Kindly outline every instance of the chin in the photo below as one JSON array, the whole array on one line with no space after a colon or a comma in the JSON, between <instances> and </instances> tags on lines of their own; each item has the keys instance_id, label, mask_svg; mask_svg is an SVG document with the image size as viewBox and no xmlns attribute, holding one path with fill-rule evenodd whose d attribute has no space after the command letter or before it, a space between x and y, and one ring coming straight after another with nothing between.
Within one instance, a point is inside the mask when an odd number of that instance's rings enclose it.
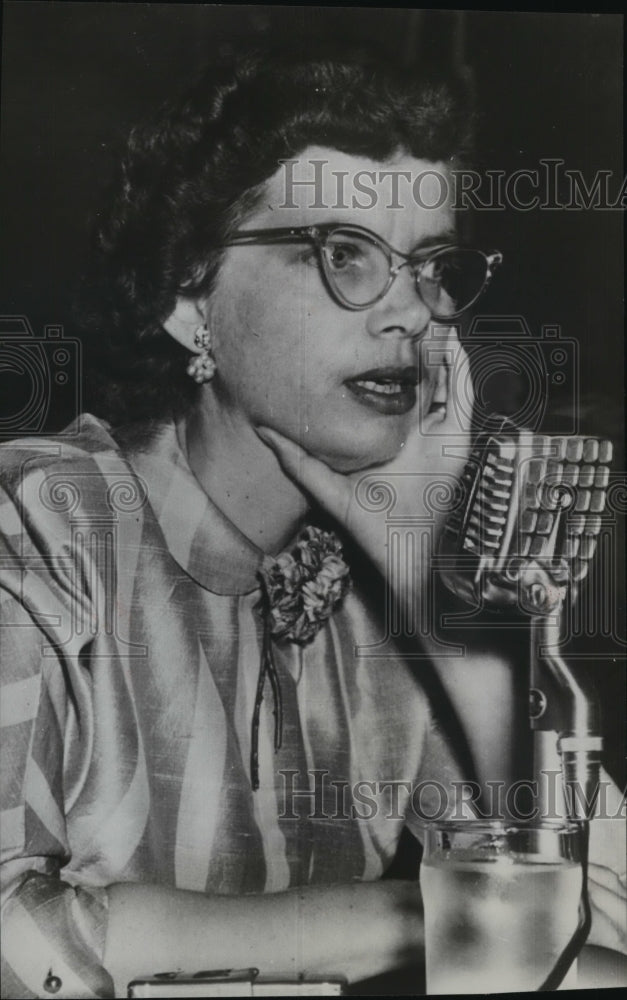
<instances>
[{"instance_id":1,"label":"chin","mask_svg":"<svg viewBox=\"0 0 627 1000\"><path fill-rule=\"evenodd\" d=\"M359 441L354 439L343 447L341 442L335 441L332 447L326 446L312 451L316 456L336 471L344 473L354 472L375 467L392 460L398 453L406 435L399 433L379 435L377 439L370 438L366 441Z\"/></svg>"}]
</instances>

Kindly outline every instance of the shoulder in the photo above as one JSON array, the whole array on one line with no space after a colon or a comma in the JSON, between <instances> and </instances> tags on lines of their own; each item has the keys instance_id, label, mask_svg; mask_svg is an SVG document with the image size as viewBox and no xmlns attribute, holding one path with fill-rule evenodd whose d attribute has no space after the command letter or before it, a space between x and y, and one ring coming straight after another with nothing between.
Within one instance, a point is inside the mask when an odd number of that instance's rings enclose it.
<instances>
[{"instance_id":1,"label":"shoulder","mask_svg":"<svg viewBox=\"0 0 627 1000\"><path fill-rule=\"evenodd\" d=\"M78 467L95 463L98 455L119 451L108 424L90 414L83 414L57 435L16 438L0 444L0 481L5 488L13 487L35 470L52 471L56 468Z\"/></svg>"},{"instance_id":2,"label":"shoulder","mask_svg":"<svg viewBox=\"0 0 627 1000\"><path fill-rule=\"evenodd\" d=\"M64 534L63 525L76 518L90 519L115 515L118 495L126 493L122 503L131 495L142 496L141 484L116 440L108 424L89 414L84 414L59 434L45 437L19 438L0 445L0 533L9 536L19 533L24 540L26 536L61 540Z\"/></svg>"}]
</instances>

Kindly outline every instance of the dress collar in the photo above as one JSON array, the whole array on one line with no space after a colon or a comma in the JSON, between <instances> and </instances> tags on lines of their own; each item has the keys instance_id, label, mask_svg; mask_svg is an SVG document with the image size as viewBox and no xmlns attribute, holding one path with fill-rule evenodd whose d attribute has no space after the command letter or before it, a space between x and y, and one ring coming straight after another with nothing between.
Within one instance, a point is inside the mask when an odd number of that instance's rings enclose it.
<instances>
[{"instance_id":1,"label":"dress collar","mask_svg":"<svg viewBox=\"0 0 627 1000\"><path fill-rule=\"evenodd\" d=\"M265 555L226 516L206 494L193 474L180 443L176 426L173 422L156 427L138 443L135 435L126 439L123 431L116 435L133 469L145 482L148 488L149 501L165 538L169 551L185 572L206 589L220 595L239 595L252 592L259 587L258 573Z\"/></svg>"}]
</instances>

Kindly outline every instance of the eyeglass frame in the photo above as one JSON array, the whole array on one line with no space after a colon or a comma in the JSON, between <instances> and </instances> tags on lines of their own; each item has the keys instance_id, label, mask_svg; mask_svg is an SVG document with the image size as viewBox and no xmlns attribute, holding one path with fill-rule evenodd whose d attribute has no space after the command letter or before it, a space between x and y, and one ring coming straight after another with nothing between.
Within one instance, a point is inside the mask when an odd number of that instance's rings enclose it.
<instances>
[{"instance_id":1,"label":"eyeglass frame","mask_svg":"<svg viewBox=\"0 0 627 1000\"><path fill-rule=\"evenodd\" d=\"M235 232L224 246L269 245L276 243L311 241L314 245L321 262L323 274L329 293L339 304L353 311L360 311L370 308L385 297L403 267L413 263L416 291L434 319L446 320L458 317L474 304L485 291L490 283L494 269L504 261L502 252L495 250L488 253L463 244L447 243L430 247L416 253L406 254L393 247L382 237L363 227L353 224L330 223L323 225L315 225L296 227L282 227L242 230ZM347 300L333 282L327 271L328 264L324 252L325 242L334 231L354 233L364 237L384 251L388 261L389 273L386 285L376 297L367 303L357 305ZM483 256L486 266L486 275L483 283L474 297L462 309L437 316L426 302L420 290L420 278L425 266L439 256L450 250L461 252L467 251ZM392 263L396 255L404 262L396 266Z\"/></svg>"}]
</instances>

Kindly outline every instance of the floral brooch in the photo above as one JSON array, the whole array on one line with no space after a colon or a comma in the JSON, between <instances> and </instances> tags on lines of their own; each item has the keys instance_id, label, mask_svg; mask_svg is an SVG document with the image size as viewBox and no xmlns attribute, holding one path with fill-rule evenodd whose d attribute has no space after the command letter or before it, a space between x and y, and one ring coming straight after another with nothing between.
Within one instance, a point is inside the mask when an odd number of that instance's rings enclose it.
<instances>
[{"instance_id":1,"label":"floral brooch","mask_svg":"<svg viewBox=\"0 0 627 1000\"><path fill-rule=\"evenodd\" d=\"M260 571L272 636L303 644L311 640L330 616L344 596L350 585L349 569L342 557L342 546L335 534L310 526L302 531L294 548L276 558L266 558Z\"/></svg>"},{"instance_id":2,"label":"floral brooch","mask_svg":"<svg viewBox=\"0 0 627 1000\"><path fill-rule=\"evenodd\" d=\"M259 575L262 587L261 607L264 618L264 635L260 670L253 715L251 751L251 783L255 791L259 786L258 737L260 712L266 675L273 691L275 724L274 742L275 750L280 749L282 738L282 701L280 685L272 650L272 639L282 639L304 645L312 640L343 599L350 585L350 571L342 556L342 545L334 534L309 525L301 533L293 549L275 558L267 557L260 568Z\"/></svg>"}]
</instances>

